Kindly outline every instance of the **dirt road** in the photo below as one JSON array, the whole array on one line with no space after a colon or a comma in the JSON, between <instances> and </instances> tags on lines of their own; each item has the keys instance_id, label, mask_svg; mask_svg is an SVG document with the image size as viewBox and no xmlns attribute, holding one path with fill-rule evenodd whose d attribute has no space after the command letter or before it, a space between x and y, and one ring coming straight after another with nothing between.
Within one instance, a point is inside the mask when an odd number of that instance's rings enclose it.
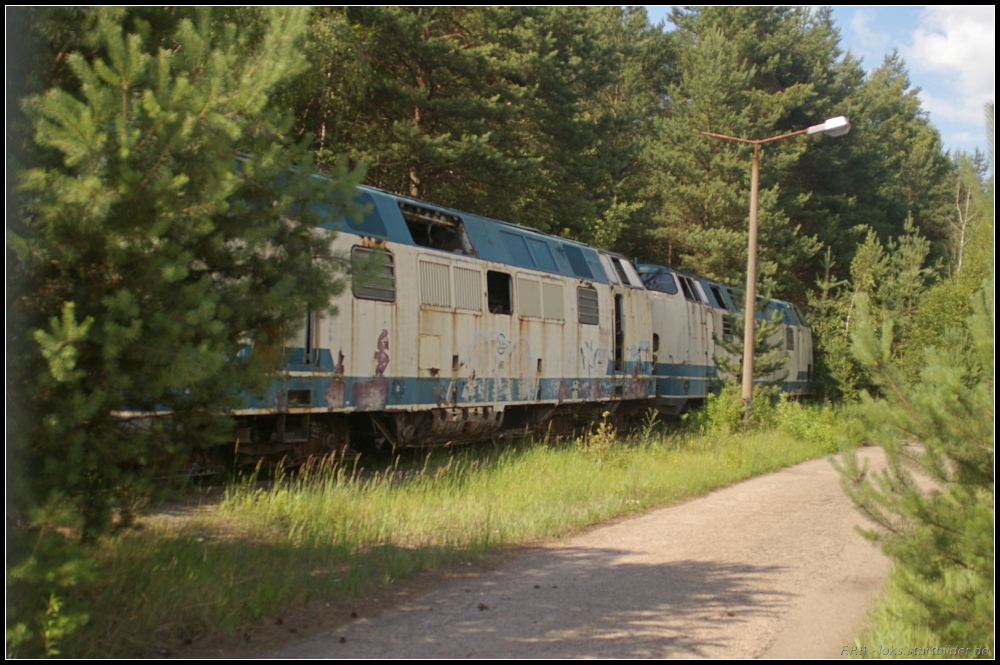
<instances>
[{"instance_id":1,"label":"dirt road","mask_svg":"<svg viewBox=\"0 0 1000 665\"><path fill-rule=\"evenodd\" d=\"M477 578L453 581L371 619L357 619L329 635L295 643L266 656L293 658L637 658L692 657L723 658L785 657L816 658L838 657L864 619L866 601L878 592L889 567L886 557L853 529L861 520L840 488L838 476L827 460L816 460L711 493L705 497L590 530L566 540L527 551ZM865 448L860 455L880 463L880 449Z\"/></svg>"}]
</instances>

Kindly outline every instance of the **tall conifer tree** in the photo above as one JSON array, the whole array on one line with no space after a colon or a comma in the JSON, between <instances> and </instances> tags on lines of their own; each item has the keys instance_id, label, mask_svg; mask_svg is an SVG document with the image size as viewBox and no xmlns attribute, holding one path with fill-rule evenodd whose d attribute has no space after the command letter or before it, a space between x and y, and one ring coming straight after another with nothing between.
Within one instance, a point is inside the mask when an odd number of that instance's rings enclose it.
<instances>
[{"instance_id":1,"label":"tall conifer tree","mask_svg":"<svg viewBox=\"0 0 1000 665\"><path fill-rule=\"evenodd\" d=\"M115 507L128 516L132 498L150 489L144 473L178 450L218 441L228 426L222 412L239 390L258 385L267 370L258 355L240 352L250 342L276 343L275 332L294 326L308 309L323 310L340 287L327 237L314 233L310 219L288 220L290 205L323 195L347 208L357 175L324 182L310 177L307 153L286 139L291 119L269 97L303 70L299 42L306 24L304 10L268 10L245 29L212 20L212 10L168 10L158 25L140 10L84 10L76 27L84 47L62 53L69 72L54 88L22 102L33 126L33 166L22 171L8 242L15 254L8 384L14 510L66 500L88 536L101 532ZM121 419L121 413L167 412L171 417Z\"/></svg>"}]
</instances>

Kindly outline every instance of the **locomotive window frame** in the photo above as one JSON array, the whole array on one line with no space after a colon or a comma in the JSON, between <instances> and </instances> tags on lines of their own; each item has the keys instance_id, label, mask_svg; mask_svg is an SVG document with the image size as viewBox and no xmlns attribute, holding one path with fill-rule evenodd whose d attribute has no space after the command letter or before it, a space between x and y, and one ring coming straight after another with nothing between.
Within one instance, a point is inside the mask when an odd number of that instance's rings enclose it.
<instances>
[{"instance_id":1,"label":"locomotive window frame","mask_svg":"<svg viewBox=\"0 0 1000 665\"><path fill-rule=\"evenodd\" d=\"M487 300L490 314L513 315L512 279L510 274L505 272L491 270L487 272Z\"/></svg>"},{"instance_id":2,"label":"locomotive window frame","mask_svg":"<svg viewBox=\"0 0 1000 665\"><path fill-rule=\"evenodd\" d=\"M396 297L394 255L387 250L370 248L357 245L352 247L351 254L352 292L357 299L373 300L384 302L394 302ZM381 254L384 259L380 268L376 263L375 254ZM365 279L360 281L359 276Z\"/></svg>"},{"instance_id":3,"label":"locomotive window frame","mask_svg":"<svg viewBox=\"0 0 1000 665\"><path fill-rule=\"evenodd\" d=\"M679 290L677 282L672 274L662 271L656 272L648 272L640 273L643 282L647 290L673 295L677 294Z\"/></svg>"},{"instance_id":4,"label":"locomotive window frame","mask_svg":"<svg viewBox=\"0 0 1000 665\"><path fill-rule=\"evenodd\" d=\"M678 275L678 279L681 284L682 290L686 300L701 304L706 304L703 300L695 284L694 280L688 277L682 275Z\"/></svg>"},{"instance_id":5,"label":"locomotive window frame","mask_svg":"<svg viewBox=\"0 0 1000 665\"><path fill-rule=\"evenodd\" d=\"M713 295L719 304L719 308L720 308L730 312L730 308L726 300L723 295L721 288L717 285L713 284L710 284L710 289Z\"/></svg>"},{"instance_id":6,"label":"locomotive window frame","mask_svg":"<svg viewBox=\"0 0 1000 665\"><path fill-rule=\"evenodd\" d=\"M610 283L614 285L621 285L621 280L615 267L611 256L602 252L598 256L603 268Z\"/></svg>"},{"instance_id":7,"label":"locomotive window frame","mask_svg":"<svg viewBox=\"0 0 1000 665\"><path fill-rule=\"evenodd\" d=\"M591 325L600 325L600 316L599 295L597 289L591 286L579 286L577 290L578 294L578 320L580 324Z\"/></svg>"},{"instance_id":8,"label":"locomotive window frame","mask_svg":"<svg viewBox=\"0 0 1000 665\"><path fill-rule=\"evenodd\" d=\"M644 284L639 274L629 260L624 258L615 257L616 264L620 266L626 277L625 283L632 288L645 289Z\"/></svg>"},{"instance_id":9,"label":"locomotive window frame","mask_svg":"<svg viewBox=\"0 0 1000 665\"><path fill-rule=\"evenodd\" d=\"M461 218L456 215L410 202L400 201L398 205L402 216L414 243L420 246L468 256L475 256L476 252L468 236Z\"/></svg>"}]
</instances>

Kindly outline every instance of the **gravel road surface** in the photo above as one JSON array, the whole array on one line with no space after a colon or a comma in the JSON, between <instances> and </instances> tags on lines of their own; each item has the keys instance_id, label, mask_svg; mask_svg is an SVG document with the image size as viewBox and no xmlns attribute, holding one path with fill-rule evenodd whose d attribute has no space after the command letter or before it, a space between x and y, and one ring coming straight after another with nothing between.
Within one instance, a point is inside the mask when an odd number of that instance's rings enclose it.
<instances>
[{"instance_id":1,"label":"gravel road surface","mask_svg":"<svg viewBox=\"0 0 1000 665\"><path fill-rule=\"evenodd\" d=\"M373 618L360 618L325 636L303 640L263 657L288 658L757 658L838 658L865 617L866 603L878 593L889 568L888 560L853 528L863 520L840 489L838 474L823 458L720 490L704 497L592 529L562 541L525 551L477 578L451 582ZM858 455L878 465L882 461L880 448L863 448Z\"/></svg>"}]
</instances>

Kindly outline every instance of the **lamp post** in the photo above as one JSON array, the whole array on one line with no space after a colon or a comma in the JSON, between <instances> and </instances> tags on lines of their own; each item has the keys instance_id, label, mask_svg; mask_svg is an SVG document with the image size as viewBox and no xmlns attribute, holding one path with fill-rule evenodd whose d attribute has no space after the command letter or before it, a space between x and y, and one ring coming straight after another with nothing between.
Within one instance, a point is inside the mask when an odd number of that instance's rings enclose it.
<instances>
[{"instance_id":1,"label":"lamp post","mask_svg":"<svg viewBox=\"0 0 1000 665\"><path fill-rule=\"evenodd\" d=\"M758 220L759 164L759 147L764 144L799 135L826 134L835 137L847 134L851 126L845 115L828 119L824 122L804 129L764 139L754 140L741 138L709 132L699 132L706 136L753 145L753 157L751 175L751 184L746 295L744 313L744 349L743 354L742 397L745 417L748 413L752 402L755 317Z\"/></svg>"}]
</instances>

